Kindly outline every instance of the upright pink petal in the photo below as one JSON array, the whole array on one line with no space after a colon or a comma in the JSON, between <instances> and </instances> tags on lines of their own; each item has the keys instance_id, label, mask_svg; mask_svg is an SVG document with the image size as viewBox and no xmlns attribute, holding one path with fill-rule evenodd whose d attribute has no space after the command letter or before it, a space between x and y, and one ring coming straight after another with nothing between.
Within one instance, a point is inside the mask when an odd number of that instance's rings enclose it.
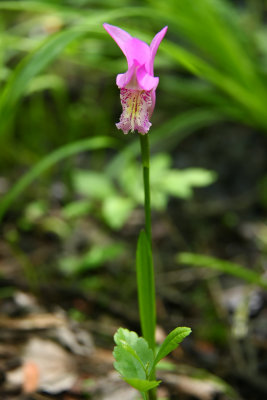
<instances>
[{"instance_id":1,"label":"upright pink petal","mask_svg":"<svg viewBox=\"0 0 267 400\"><path fill-rule=\"evenodd\" d=\"M151 43L150 48L151 54L149 62L147 65L148 72L153 75L153 73L154 59L157 52L158 48L166 33L168 28L166 25L161 31L156 34Z\"/></svg>"},{"instance_id":2,"label":"upright pink petal","mask_svg":"<svg viewBox=\"0 0 267 400\"><path fill-rule=\"evenodd\" d=\"M150 47L144 42L136 38L131 38L127 43L126 56L128 63L129 68L135 61L140 65L143 65L150 61L151 54Z\"/></svg>"},{"instance_id":3,"label":"upright pink petal","mask_svg":"<svg viewBox=\"0 0 267 400\"><path fill-rule=\"evenodd\" d=\"M132 39L132 36L128 33L120 28L117 27L106 23L104 23L103 26L105 29L118 45L122 51L125 55L126 56L127 49L127 45L126 45L129 40Z\"/></svg>"}]
</instances>

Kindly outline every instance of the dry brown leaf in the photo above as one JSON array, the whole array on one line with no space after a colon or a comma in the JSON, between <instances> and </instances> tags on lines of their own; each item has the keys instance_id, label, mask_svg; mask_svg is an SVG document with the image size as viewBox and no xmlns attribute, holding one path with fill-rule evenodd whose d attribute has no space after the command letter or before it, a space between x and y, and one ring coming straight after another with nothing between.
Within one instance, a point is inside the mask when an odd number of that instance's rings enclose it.
<instances>
[{"instance_id":1,"label":"dry brown leaf","mask_svg":"<svg viewBox=\"0 0 267 400\"><path fill-rule=\"evenodd\" d=\"M11 318L3 316L0 316L0 329L26 330L43 329L58 327L66 324L66 319L60 316L48 313L44 313L42 314L35 314L29 315L23 318Z\"/></svg>"},{"instance_id":2,"label":"dry brown leaf","mask_svg":"<svg viewBox=\"0 0 267 400\"><path fill-rule=\"evenodd\" d=\"M31 338L27 344L23 352L24 353L22 357L23 362L23 366L7 373L7 379L9 383L17 386L21 386L28 392L38 389L53 394L68 390L72 388L77 379L76 368L73 361L73 357L57 344L51 341L38 338Z\"/></svg>"},{"instance_id":3,"label":"dry brown leaf","mask_svg":"<svg viewBox=\"0 0 267 400\"><path fill-rule=\"evenodd\" d=\"M215 393L221 393L222 391L221 385L211 380L198 379L194 378L184 375L178 375L167 373L161 373L162 377L164 381L164 383L168 383L178 388L182 392L188 395L193 396L201 400L213 400Z\"/></svg>"}]
</instances>

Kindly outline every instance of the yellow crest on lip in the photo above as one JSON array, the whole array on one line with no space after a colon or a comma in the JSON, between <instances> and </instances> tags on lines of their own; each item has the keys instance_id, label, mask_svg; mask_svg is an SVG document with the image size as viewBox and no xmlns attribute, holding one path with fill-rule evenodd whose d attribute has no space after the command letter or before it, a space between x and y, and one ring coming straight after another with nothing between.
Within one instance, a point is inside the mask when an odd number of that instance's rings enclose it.
<instances>
[{"instance_id":1,"label":"yellow crest on lip","mask_svg":"<svg viewBox=\"0 0 267 400\"><path fill-rule=\"evenodd\" d=\"M120 93L120 97L123 110L120 118L120 122L116 124L117 128L122 130L126 135L129 131L133 132L135 130L142 134L146 134L149 130L152 124L149 121L149 114L148 110L152 107L152 102L151 91L138 90L122 88Z\"/></svg>"}]
</instances>

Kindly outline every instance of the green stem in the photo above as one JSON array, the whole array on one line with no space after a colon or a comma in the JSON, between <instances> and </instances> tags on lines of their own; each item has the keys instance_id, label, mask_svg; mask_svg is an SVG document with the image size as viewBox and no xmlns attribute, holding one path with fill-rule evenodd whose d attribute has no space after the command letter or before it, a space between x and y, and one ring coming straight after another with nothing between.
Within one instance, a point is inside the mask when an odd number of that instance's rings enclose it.
<instances>
[{"instance_id":1,"label":"green stem","mask_svg":"<svg viewBox=\"0 0 267 400\"><path fill-rule=\"evenodd\" d=\"M143 171L144 193L144 198L145 220L145 229L150 248L152 253L152 246L151 223L151 215L150 192L150 159L149 142L149 138L148 134L144 135L140 134L140 140L142 161ZM156 389L151 389L147 394L148 400L156 400L157 398ZM155 355L155 330L154 328L153 341L150 345ZM155 378L155 371L152 371L151 378L153 381ZM153 278L152 285L155 285ZM155 297L152 302L155 304ZM151 316L155 313L151 312ZM154 320L153 325L155 326ZM155 290L152 292L155 293Z\"/></svg>"},{"instance_id":2,"label":"green stem","mask_svg":"<svg viewBox=\"0 0 267 400\"><path fill-rule=\"evenodd\" d=\"M150 164L149 158L150 160L149 151L149 139L148 134L144 135L140 134L140 138L141 150L143 170L144 190L144 196L145 218L145 228L148 240L149 240L150 247L152 250L151 229L151 217L150 194L150 174L149 170Z\"/></svg>"}]
</instances>

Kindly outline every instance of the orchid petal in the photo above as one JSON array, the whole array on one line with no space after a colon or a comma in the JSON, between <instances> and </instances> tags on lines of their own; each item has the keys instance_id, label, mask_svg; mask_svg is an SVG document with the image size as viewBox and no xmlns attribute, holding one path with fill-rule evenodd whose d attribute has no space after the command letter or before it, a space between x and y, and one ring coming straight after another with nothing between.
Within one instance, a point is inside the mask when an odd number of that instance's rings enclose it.
<instances>
[{"instance_id":1,"label":"orchid petal","mask_svg":"<svg viewBox=\"0 0 267 400\"><path fill-rule=\"evenodd\" d=\"M110 35L120 48L126 57L127 57L127 45L126 45L129 40L132 39L132 36L128 33L120 28L117 27L106 23L104 23L103 26L108 33Z\"/></svg>"},{"instance_id":2,"label":"orchid petal","mask_svg":"<svg viewBox=\"0 0 267 400\"><path fill-rule=\"evenodd\" d=\"M168 28L166 25L161 31L156 34L151 43L150 48L151 54L149 62L147 65L148 72L152 74L153 76L153 71L154 59L157 52L158 48L166 33Z\"/></svg>"},{"instance_id":3,"label":"orchid petal","mask_svg":"<svg viewBox=\"0 0 267 400\"><path fill-rule=\"evenodd\" d=\"M139 65L143 65L148 62L149 62L151 54L149 46L144 42L136 38L131 38L127 43L126 55L129 68L134 62L135 62L139 64Z\"/></svg>"},{"instance_id":4,"label":"orchid petal","mask_svg":"<svg viewBox=\"0 0 267 400\"><path fill-rule=\"evenodd\" d=\"M121 88L126 87L133 78L134 78L136 82L136 78L134 77L135 69L136 71L136 66L137 65L133 64L132 65L126 72L122 74L118 74L116 79L116 83L119 88ZM137 87L137 82L136 85Z\"/></svg>"},{"instance_id":5,"label":"orchid petal","mask_svg":"<svg viewBox=\"0 0 267 400\"><path fill-rule=\"evenodd\" d=\"M146 91L149 91L156 88L158 86L159 78L157 77L155 77L147 73L147 72L144 65L143 66L137 69L136 76L138 84L138 86L142 89Z\"/></svg>"}]
</instances>

